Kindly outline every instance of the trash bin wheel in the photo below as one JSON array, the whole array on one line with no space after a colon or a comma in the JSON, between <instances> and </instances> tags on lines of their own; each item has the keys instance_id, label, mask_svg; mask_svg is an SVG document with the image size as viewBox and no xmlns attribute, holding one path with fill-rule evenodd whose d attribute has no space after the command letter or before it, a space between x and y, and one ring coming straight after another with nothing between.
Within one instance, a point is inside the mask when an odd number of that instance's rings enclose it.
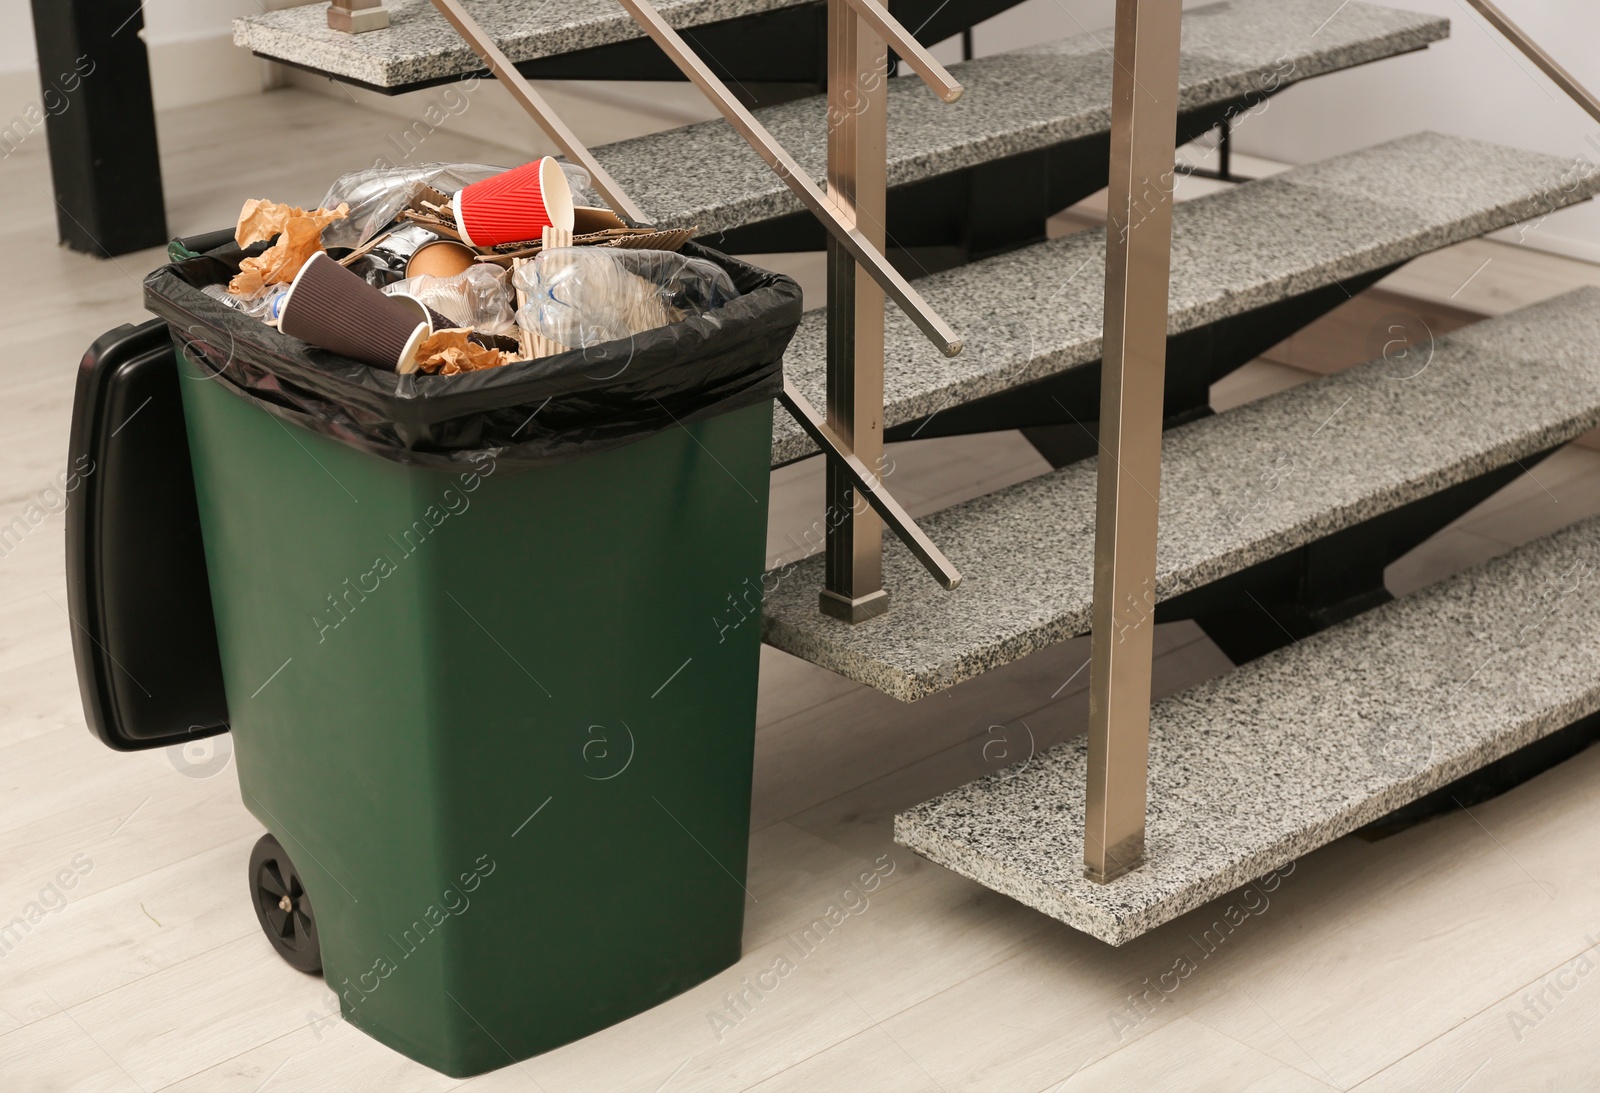
<instances>
[{"instance_id":1,"label":"trash bin wheel","mask_svg":"<svg viewBox=\"0 0 1600 1093\"><path fill-rule=\"evenodd\" d=\"M256 843L250 858L249 873L252 901L259 923L280 957L299 971L315 974L322 971L320 949L313 906L296 869L277 839L268 833Z\"/></svg>"}]
</instances>

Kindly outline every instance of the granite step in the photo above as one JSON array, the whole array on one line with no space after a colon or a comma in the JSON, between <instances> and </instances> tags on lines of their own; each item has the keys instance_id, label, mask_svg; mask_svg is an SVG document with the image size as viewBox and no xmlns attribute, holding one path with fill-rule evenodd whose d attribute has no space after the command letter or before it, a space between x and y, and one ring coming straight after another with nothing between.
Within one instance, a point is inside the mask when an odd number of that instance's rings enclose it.
<instances>
[{"instance_id":1,"label":"granite step","mask_svg":"<svg viewBox=\"0 0 1600 1093\"><path fill-rule=\"evenodd\" d=\"M1087 751L1082 737L902 813L895 820L895 841L938 863L1113 945L1122 944L1217 897L1281 869L1296 858L1600 709L1600 571L1600 519L1571 528L1302 641L1156 704L1151 713L1147 862L1106 886L1082 877ZM1217 944L1232 927L1197 924Z\"/></svg>"},{"instance_id":2,"label":"granite step","mask_svg":"<svg viewBox=\"0 0 1600 1093\"><path fill-rule=\"evenodd\" d=\"M386 30L352 35L328 29L325 4L308 4L238 17L234 22L234 43L260 55L376 89L405 89L484 70L481 61L428 0L383 0L391 21ZM493 3L469 2L468 10L513 62L534 61L642 37L642 32L616 0L497 0ZM674 27L686 28L803 5L813 0L658 0L656 6Z\"/></svg>"},{"instance_id":3,"label":"granite step","mask_svg":"<svg viewBox=\"0 0 1600 1093\"><path fill-rule=\"evenodd\" d=\"M950 66L965 90L958 103L942 103L914 78L892 80L889 86L888 181L891 188L1110 130L1111 31L1088 34ZM1262 100L1275 89L1354 66L1421 49L1448 36L1449 20L1358 1L1341 7L1341 0L1233 0L1192 9L1183 16L1183 58L1180 74L1180 112L1187 112L1249 96ZM800 202L731 128L719 119L597 148L598 157L653 221L669 226L697 225L702 233L714 233L800 211ZM757 116L815 179L826 177L826 97L814 96L757 111Z\"/></svg>"},{"instance_id":4,"label":"granite step","mask_svg":"<svg viewBox=\"0 0 1600 1093\"><path fill-rule=\"evenodd\" d=\"M1390 266L1591 198L1600 192L1600 172L1580 162L1448 135L1419 133L1179 204L1174 211L1170 332L1189 331ZM1096 366L1102 351L1105 231L1092 229L920 279L916 287L966 341L967 349L960 357L946 359L892 306L886 328L885 428L920 420L948 408L1078 367ZM816 310L805 315L784 361L787 374L814 405L824 405L826 314ZM779 414L774 425L774 463L782 463L812 453L815 447L787 415Z\"/></svg>"},{"instance_id":5,"label":"granite step","mask_svg":"<svg viewBox=\"0 0 1600 1093\"><path fill-rule=\"evenodd\" d=\"M1104 31L952 67L968 88L961 104L941 105L913 78L891 83L891 185L1109 129L1110 31ZM1186 110L1424 47L1448 35L1448 20L1355 1L1341 8L1341 0L1234 0L1198 8L1185 15L1182 108ZM327 29L324 5L306 5L239 17L234 23L234 43L258 54L370 87L397 90L481 71L481 62L427 0L384 0L392 21L386 31L351 36ZM741 204L791 213L800 207L735 133L721 121L609 146L600 158L654 219L664 224L695 223L714 231L756 218L735 212ZM468 7L514 62L529 62L638 38L643 34L615 0L503 0ZM825 102L817 96L757 113L818 179L825 161ZM658 0L657 6L671 24L684 29L803 5L813 0Z\"/></svg>"},{"instance_id":6,"label":"granite step","mask_svg":"<svg viewBox=\"0 0 1600 1093\"><path fill-rule=\"evenodd\" d=\"M1586 288L1392 355L1173 430L1164 436L1157 571L1153 599L1163 601L1455 485L1559 445L1600 424L1600 288ZM1090 630L1097 464L1090 459L937 513L919 522L966 576L951 593L935 585L897 541L885 546L884 579L892 598L888 613L855 627L821 615L815 597L824 580L820 555L767 574L764 637L769 644L908 702ZM1291 249L1319 226L1308 221L1283 237Z\"/></svg>"}]
</instances>

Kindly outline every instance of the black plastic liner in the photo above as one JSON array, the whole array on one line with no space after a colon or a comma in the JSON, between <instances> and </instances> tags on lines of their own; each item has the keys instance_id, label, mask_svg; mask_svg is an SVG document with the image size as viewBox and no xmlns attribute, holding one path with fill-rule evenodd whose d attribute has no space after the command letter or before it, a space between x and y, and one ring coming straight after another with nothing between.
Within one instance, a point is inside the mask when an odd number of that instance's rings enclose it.
<instances>
[{"instance_id":1,"label":"black plastic liner","mask_svg":"<svg viewBox=\"0 0 1600 1093\"><path fill-rule=\"evenodd\" d=\"M487 452L506 471L528 470L625 445L665 430L774 398L782 391L782 356L801 318L801 290L793 280L690 242L682 252L713 261L728 272L741 296L715 311L616 342L462 375L394 374L309 346L202 293L200 286L227 282L250 253L232 246L162 267L145 279L145 305L168 324L191 358L212 371L218 383L281 419L398 462L450 470Z\"/></svg>"}]
</instances>

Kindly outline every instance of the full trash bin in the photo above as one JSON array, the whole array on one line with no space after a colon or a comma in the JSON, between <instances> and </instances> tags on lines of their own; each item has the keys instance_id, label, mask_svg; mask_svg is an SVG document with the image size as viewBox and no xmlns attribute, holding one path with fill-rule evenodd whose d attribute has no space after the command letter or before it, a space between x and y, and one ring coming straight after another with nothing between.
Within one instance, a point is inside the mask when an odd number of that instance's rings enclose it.
<instances>
[{"instance_id":1,"label":"full trash bin","mask_svg":"<svg viewBox=\"0 0 1600 1093\"><path fill-rule=\"evenodd\" d=\"M584 1036L696 985L739 959L743 916L771 424L778 360L800 314L794 283L718 256L741 282L743 311L684 334L678 371L705 381L680 380L656 419L623 421L619 405L644 402L648 384L613 400L558 392L544 402L561 423L525 445L493 439L489 394L464 414L420 425L430 409L401 422L286 379L253 333L183 283L183 263L152 276L146 295L162 323L112 333L84 360L72 449L96 462L68 529L80 677L90 727L115 748L166 746L231 727L242 800L268 831L250 862L249 894L268 938L292 965L324 974L348 1021L401 1052L451 1076L476 1075ZM158 700L123 679L117 665L162 665L174 687ZM712 377L697 360L742 352L748 382ZM491 410L538 420L539 403Z\"/></svg>"}]
</instances>

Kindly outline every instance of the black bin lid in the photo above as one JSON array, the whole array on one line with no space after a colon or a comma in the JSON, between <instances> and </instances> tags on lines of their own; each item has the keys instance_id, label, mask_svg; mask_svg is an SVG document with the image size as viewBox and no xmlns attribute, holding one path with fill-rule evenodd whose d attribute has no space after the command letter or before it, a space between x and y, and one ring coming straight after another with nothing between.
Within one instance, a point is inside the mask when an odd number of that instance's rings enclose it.
<instances>
[{"instance_id":1,"label":"black bin lid","mask_svg":"<svg viewBox=\"0 0 1600 1093\"><path fill-rule=\"evenodd\" d=\"M65 484L68 604L78 677L88 728L108 746L122 751L163 747L228 731L228 719L174 349L166 322L155 320L139 326L123 326L100 337L84 357L78 373Z\"/></svg>"}]
</instances>

